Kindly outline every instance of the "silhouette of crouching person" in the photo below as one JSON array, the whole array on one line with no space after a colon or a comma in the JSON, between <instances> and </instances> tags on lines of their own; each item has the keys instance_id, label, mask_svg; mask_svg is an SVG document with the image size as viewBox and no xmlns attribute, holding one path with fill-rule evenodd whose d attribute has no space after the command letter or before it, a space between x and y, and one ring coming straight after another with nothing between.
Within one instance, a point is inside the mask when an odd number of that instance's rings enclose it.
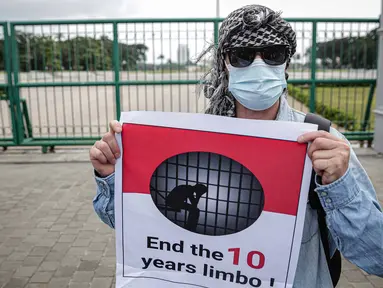
<instances>
[{"instance_id":1,"label":"silhouette of crouching person","mask_svg":"<svg viewBox=\"0 0 383 288\"><path fill-rule=\"evenodd\" d=\"M166 198L166 206L170 207L177 212L181 212L181 210L185 210L185 212L188 212L188 217L185 228L190 231L195 232L197 227L200 213L198 206L199 201L202 196L207 193L208 189L205 185L201 184L194 185L180 185L176 187L170 192Z\"/></svg>"}]
</instances>

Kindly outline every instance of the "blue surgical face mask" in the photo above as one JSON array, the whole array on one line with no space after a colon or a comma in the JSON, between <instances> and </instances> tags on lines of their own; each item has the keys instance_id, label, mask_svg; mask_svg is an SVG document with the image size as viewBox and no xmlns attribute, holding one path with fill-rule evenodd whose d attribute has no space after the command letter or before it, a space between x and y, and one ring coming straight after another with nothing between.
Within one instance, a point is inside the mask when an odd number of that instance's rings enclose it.
<instances>
[{"instance_id":1,"label":"blue surgical face mask","mask_svg":"<svg viewBox=\"0 0 383 288\"><path fill-rule=\"evenodd\" d=\"M226 65L229 72L229 82L228 89L240 104L249 109L259 111L266 110L276 103L276 102L282 94L284 89L288 86L285 77L285 64L277 66L272 66L267 64L261 59L255 59L253 63L250 66L242 68L236 68L227 63Z\"/></svg>"}]
</instances>

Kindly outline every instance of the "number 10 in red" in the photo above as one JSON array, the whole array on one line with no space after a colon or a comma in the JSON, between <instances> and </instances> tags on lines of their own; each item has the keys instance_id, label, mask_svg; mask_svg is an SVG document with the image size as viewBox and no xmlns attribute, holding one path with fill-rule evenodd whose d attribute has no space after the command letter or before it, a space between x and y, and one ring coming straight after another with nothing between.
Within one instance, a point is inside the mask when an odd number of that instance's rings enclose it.
<instances>
[{"instance_id":1,"label":"number 10 in red","mask_svg":"<svg viewBox=\"0 0 383 288\"><path fill-rule=\"evenodd\" d=\"M265 262L265 258L264 254L258 251L252 251L247 254L247 265L252 268L255 269L260 269L264 267ZM240 248L229 248L228 250L229 252L233 252L233 264L235 265L239 265L240 252ZM259 261L256 263L253 262L257 260Z\"/></svg>"}]
</instances>

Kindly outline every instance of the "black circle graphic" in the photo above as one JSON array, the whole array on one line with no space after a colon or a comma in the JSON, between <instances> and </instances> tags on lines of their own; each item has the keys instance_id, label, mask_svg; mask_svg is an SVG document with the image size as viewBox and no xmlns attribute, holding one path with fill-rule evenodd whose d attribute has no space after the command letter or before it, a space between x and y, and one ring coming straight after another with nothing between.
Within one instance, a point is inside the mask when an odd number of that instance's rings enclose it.
<instances>
[{"instance_id":1,"label":"black circle graphic","mask_svg":"<svg viewBox=\"0 0 383 288\"><path fill-rule=\"evenodd\" d=\"M166 160L156 169L152 176L150 186L151 196L156 206L163 215L176 225L196 233L215 236L232 234L242 231L254 223L261 214L264 206L264 194L262 186L256 177L245 167L239 163L227 157L218 154L205 152L191 152L177 155Z\"/></svg>"}]
</instances>

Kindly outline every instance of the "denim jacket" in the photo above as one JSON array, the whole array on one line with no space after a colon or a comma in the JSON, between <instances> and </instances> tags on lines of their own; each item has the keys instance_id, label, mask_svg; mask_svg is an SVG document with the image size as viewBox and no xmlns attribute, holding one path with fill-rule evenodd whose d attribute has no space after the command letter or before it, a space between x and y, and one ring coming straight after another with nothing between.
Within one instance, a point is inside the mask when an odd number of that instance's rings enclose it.
<instances>
[{"instance_id":1,"label":"denim jacket","mask_svg":"<svg viewBox=\"0 0 383 288\"><path fill-rule=\"evenodd\" d=\"M352 148L349 167L346 173L338 180L328 185L317 184L316 192L318 193L320 201L326 213L326 220L329 232L330 252L334 253L337 248L344 257L368 273L383 277L383 214L373 186L366 172L358 160ZM320 237L316 211L307 205L303 234L297 268L293 288L326 288L333 287ZM94 209L102 221L114 229L114 174L104 178L100 177L94 174L97 185L97 193L93 202ZM289 107L286 98L282 97L276 120L303 122L306 115ZM346 139L336 130L331 127L331 133L341 138Z\"/></svg>"}]
</instances>

